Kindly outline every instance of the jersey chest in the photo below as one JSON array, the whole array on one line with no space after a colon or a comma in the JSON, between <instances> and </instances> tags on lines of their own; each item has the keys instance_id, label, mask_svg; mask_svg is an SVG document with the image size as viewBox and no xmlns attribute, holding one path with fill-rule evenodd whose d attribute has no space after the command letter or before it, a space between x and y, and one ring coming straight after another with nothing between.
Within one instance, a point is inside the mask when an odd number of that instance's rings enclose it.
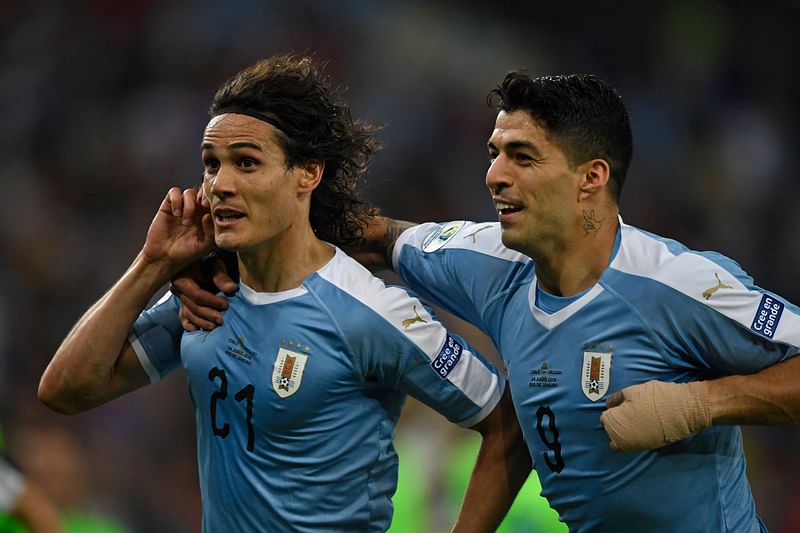
<instances>
[{"instance_id":1,"label":"jersey chest","mask_svg":"<svg viewBox=\"0 0 800 533\"><path fill-rule=\"evenodd\" d=\"M312 306L294 305L253 306L233 303L226 314L224 325L212 331L185 334L181 345L181 359L187 375L191 394L197 410L199 421L207 421L212 430L223 426L226 419L247 418L249 425L266 432L289 431L307 426L311 422L329 414L332 409L359 396L362 390L361 381L341 339L325 313Z\"/></svg>"},{"instance_id":2,"label":"jersey chest","mask_svg":"<svg viewBox=\"0 0 800 533\"><path fill-rule=\"evenodd\" d=\"M603 292L584 305L567 313L545 317L535 315L530 306L526 290L521 290L506 303L506 309L496 340L507 369L509 385L529 448L542 478L560 473L571 466L583 471L596 470L598 464L614 465L617 461L608 450L609 440L600 422L605 400L611 393L627 386L653 379L673 380L679 374L664 358L658 341L636 313L627 306L618 304L610 294Z\"/></svg>"}]
</instances>

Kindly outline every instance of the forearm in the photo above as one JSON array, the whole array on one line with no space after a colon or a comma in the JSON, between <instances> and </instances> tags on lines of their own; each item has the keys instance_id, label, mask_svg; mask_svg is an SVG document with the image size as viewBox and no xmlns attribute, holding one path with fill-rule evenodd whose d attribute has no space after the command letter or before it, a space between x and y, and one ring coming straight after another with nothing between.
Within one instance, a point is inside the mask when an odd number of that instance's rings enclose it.
<instances>
[{"instance_id":1,"label":"forearm","mask_svg":"<svg viewBox=\"0 0 800 533\"><path fill-rule=\"evenodd\" d=\"M495 532L513 503L515 498L531 471L532 463L510 400L510 396L506 392L501 407L492 416L496 415L494 427L482 431L483 437L482 444L452 533L472 533Z\"/></svg>"},{"instance_id":2,"label":"forearm","mask_svg":"<svg viewBox=\"0 0 800 533\"><path fill-rule=\"evenodd\" d=\"M392 269L392 255L395 243L402 232L418 224L415 223L377 216L371 219L363 234L364 241L360 246L347 250L348 254L372 270Z\"/></svg>"},{"instance_id":3,"label":"forearm","mask_svg":"<svg viewBox=\"0 0 800 533\"><path fill-rule=\"evenodd\" d=\"M705 382L710 400L711 417L714 424L738 424L779 425L800 424L800 387L796 386L800 378L800 356L796 356L764 369L754 374L730 376Z\"/></svg>"},{"instance_id":4,"label":"forearm","mask_svg":"<svg viewBox=\"0 0 800 533\"><path fill-rule=\"evenodd\" d=\"M169 272L159 265L146 262L140 254L118 282L83 315L65 338L43 374L39 389L39 397L48 406L60 412L75 413L96 406L126 391L124 386L119 390L114 390L121 385L113 380L119 370L120 362L129 332L135 320L158 289L169 280Z\"/></svg>"}]
</instances>

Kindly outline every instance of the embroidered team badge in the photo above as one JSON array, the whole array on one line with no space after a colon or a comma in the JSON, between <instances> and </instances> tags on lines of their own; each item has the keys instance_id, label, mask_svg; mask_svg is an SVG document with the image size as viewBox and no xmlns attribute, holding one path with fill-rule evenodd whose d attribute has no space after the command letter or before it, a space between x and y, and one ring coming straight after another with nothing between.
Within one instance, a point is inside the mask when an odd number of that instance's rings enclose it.
<instances>
[{"instance_id":1,"label":"embroidered team badge","mask_svg":"<svg viewBox=\"0 0 800 533\"><path fill-rule=\"evenodd\" d=\"M459 232L463 225L460 223L451 223L447 224L438 224L425 238L422 245L422 250L425 252L433 252L441 248Z\"/></svg>"},{"instance_id":2,"label":"embroidered team badge","mask_svg":"<svg viewBox=\"0 0 800 533\"><path fill-rule=\"evenodd\" d=\"M583 351L583 363L581 379L581 387L584 394L590 401L598 401L607 393L610 382L610 373L612 352Z\"/></svg>"},{"instance_id":3,"label":"embroidered team badge","mask_svg":"<svg viewBox=\"0 0 800 533\"><path fill-rule=\"evenodd\" d=\"M285 398L295 393L300 387L308 356L285 348L280 348L277 354L273 369L272 380L273 388L280 398Z\"/></svg>"}]
</instances>

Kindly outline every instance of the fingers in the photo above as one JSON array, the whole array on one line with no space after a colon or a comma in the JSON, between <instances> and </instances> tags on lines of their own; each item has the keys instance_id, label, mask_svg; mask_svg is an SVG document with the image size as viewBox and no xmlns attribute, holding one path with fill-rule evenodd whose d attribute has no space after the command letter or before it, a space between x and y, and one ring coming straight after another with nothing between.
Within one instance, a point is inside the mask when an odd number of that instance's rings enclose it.
<instances>
[{"instance_id":1,"label":"fingers","mask_svg":"<svg viewBox=\"0 0 800 533\"><path fill-rule=\"evenodd\" d=\"M164 201L164 206L175 218L181 218L181 224L185 226L195 226L195 216L204 216L207 212L207 203L203 204L198 198L198 192L190 188L182 191L177 187L172 187L169 190Z\"/></svg>"},{"instance_id":2,"label":"fingers","mask_svg":"<svg viewBox=\"0 0 800 533\"><path fill-rule=\"evenodd\" d=\"M621 404L625 399L624 393L624 389L614 393L607 398L605 402L606 408L612 408L617 406Z\"/></svg>"},{"instance_id":3,"label":"fingers","mask_svg":"<svg viewBox=\"0 0 800 533\"><path fill-rule=\"evenodd\" d=\"M175 217L182 217L184 205L183 199L183 195L180 188L176 187L171 187L168 192L163 204L167 211L168 211Z\"/></svg>"},{"instance_id":4,"label":"fingers","mask_svg":"<svg viewBox=\"0 0 800 533\"><path fill-rule=\"evenodd\" d=\"M209 203L207 196L205 194L205 188L201 185L199 188L199 190L197 198L199 204L206 208L208 208L210 204Z\"/></svg>"},{"instance_id":5,"label":"fingers","mask_svg":"<svg viewBox=\"0 0 800 533\"><path fill-rule=\"evenodd\" d=\"M181 218L181 224L185 226L193 226L193 219L197 210L196 191L193 189L185 189L182 194L183 208L183 212Z\"/></svg>"},{"instance_id":6,"label":"fingers","mask_svg":"<svg viewBox=\"0 0 800 533\"><path fill-rule=\"evenodd\" d=\"M614 410L610 411L606 411L601 414L600 421L609 437L610 441L610 447L612 451L617 452L623 451L618 443L620 436L618 429L620 422L615 415Z\"/></svg>"},{"instance_id":7,"label":"fingers","mask_svg":"<svg viewBox=\"0 0 800 533\"><path fill-rule=\"evenodd\" d=\"M187 304L186 306L187 299L181 297L182 306L179 312L179 317L182 327L187 331L196 331L201 329L203 330L210 331L222 324L222 318L220 313L219 316L219 321L206 319L193 312Z\"/></svg>"},{"instance_id":8,"label":"fingers","mask_svg":"<svg viewBox=\"0 0 800 533\"><path fill-rule=\"evenodd\" d=\"M170 289L173 294L180 298L182 303L189 308L192 313L205 320L210 320L220 324L222 323L222 312L228 308L228 303L225 298L211 293L205 290L192 278L187 274L177 277L172 281Z\"/></svg>"},{"instance_id":9,"label":"fingers","mask_svg":"<svg viewBox=\"0 0 800 533\"><path fill-rule=\"evenodd\" d=\"M237 289L237 284L229 275L226 269L224 261L219 258L214 261L212 268L212 280L215 286L223 292L227 294L235 293Z\"/></svg>"}]
</instances>

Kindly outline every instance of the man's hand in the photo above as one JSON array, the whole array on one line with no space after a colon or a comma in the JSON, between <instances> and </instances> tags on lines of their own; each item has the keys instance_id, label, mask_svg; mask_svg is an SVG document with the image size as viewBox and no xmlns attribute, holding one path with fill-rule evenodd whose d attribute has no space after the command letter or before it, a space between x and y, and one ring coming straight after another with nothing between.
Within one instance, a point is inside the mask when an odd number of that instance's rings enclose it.
<instances>
[{"instance_id":1,"label":"man's hand","mask_svg":"<svg viewBox=\"0 0 800 533\"><path fill-rule=\"evenodd\" d=\"M210 331L223 323L222 312L227 309L228 303L226 299L207 290L203 286L209 283L209 274L214 287L227 294L235 293L237 289L237 284L230 276L222 258L216 256L209 265L203 265L200 261L196 262L180 272L173 278L170 289L179 298L182 304L179 316L183 328L188 331L195 331L199 329Z\"/></svg>"},{"instance_id":2,"label":"man's hand","mask_svg":"<svg viewBox=\"0 0 800 533\"><path fill-rule=\"evenodd\" d=\"M142 259L148 264L157 265L167 272L169 277L210 251L214 243L213 223L208 208L197 200L197 192L193 189L181 190L174 186L168 192L151 223L141 254Z\"/></svg>"},{"instance_id":3,"label":"man's hand","mask_svg":"<svg viewBox=\"0 0 800 533\"><path fill-rule=\"evenodd\" d=\"M701 381L682 384L650 381L646 383L628 387L611 395L606 402L607 410L601 415L600 420L611 440L611 449L617 452L631 452L658 448L685 438L710 426L712 422L710 401L706 382Z\"/></svg>"}]
</instances>

